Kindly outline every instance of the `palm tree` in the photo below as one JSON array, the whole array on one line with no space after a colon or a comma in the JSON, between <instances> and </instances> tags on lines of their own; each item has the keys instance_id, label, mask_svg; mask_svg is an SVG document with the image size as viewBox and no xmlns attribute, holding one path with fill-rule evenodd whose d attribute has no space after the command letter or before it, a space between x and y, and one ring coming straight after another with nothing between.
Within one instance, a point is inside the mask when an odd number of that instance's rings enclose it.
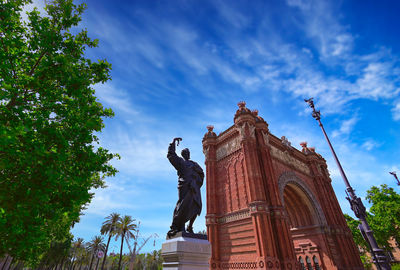
<instances>
[{"instance_id":1,"label":"palm tree","mask_svg":"<svg viewBox=\"0 0 400 270\"><path fill-rule=\"evenodd\" d=\"M136 229L137 225L134 223L135 219L134 218L133 220L131 216L125 216L118 222L116 238L121 237L121 242L120 255L118 267L118 270L122 269L121 268L122 253L124 240L129 241L129 239L133 238L134 239L135 237L133 233Z\"/></svg>"},{"instance_id":2,"label":"palm tree","mask_svg":"<svg viewBox=\"0 0 400 270\"><path fill-rule=\"evenodd\" d=\"M82 247L83 247L84 243L84 239L80 238L76 238L78 239L73 243L73 247L72 252L73 252L71 260L70 270L73 269L74 265L74 263L76 263L77 258L77 254Z\"/></svg>"},{"instance_id":3,"label":"palm tree","mask_svg":"<svg viewBox=\"0 0 400 270\"><path fill-rule=\"evenodd\" d=\"M77 270L80 270L82 267L82 265L85 265L85 268L89 265L90 259L91 256L89 252L86 248L82 247L82 248L79 253L78 264L79 262Z\"/></svg>"},{"instance_id":4,"label":"palm tree","mask_svg":"<svg viewBox=\"0 0 400 270\"><path fill-rule=\"evenodd\" d=\"M92 265L93 261L95 255L97 255L97 252L101 250L101 251L105 249L105 246L103 242L103 237L99 236L95 236L89 243L88 245L88 249L92 254L89 269L90 270L92 269Z\"/></svg>"},{"instance_id":5,"label":"palm tree","mask_svg":"<svg viewBox=\"0 0 400 270\"><path fill-rule=\"evenodd\" d=\"M107 244L106 246L104 258L102 264L101 270L103 270L106 260L108 249L111 238L111 237L115 235L117 231L117 225L121 218L120 219L120 214L116 213L113 213L109 215L103 223L103 224L100 231L102 235L106 235L107 234L109 235Z\"/></svg>"}]
</instances>

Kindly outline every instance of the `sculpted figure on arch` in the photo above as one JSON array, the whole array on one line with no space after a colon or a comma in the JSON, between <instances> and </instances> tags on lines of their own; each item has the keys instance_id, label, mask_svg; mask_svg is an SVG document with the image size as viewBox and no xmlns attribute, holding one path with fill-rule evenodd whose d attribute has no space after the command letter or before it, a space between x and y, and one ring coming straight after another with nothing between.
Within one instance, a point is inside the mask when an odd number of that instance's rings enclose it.
<instances>
[{"instance_id":1,"label":"sculpted figure on arch","mask_svg":"<svg viewBox=\"0 0 400 270\"><path fill-rule=\"evenodd\" d=\"M170 144L168 150L167 158L177 171L178 177L178 187L179 197L174 211L172 224L168 233L169 237L173 236L178 232L185 231L185 223L189 221L189 223L186 229L188 233L193 233L193 224L196 218L201 212L202 206L200 189L203 184L204 177L204 173L201 167L195 162L190 159L190 151L186 148L182 150L180 158L176 153L176 147L183 138L174 138Z\"/></svg>"}]
</instances>

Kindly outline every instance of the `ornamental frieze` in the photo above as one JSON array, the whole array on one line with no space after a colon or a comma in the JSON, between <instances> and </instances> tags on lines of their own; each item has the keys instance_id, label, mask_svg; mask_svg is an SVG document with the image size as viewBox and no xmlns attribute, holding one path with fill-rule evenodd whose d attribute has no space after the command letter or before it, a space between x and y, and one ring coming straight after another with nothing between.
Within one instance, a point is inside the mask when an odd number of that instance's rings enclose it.
<instances>
[{"instance_id":1,"label":"ornamental frieze","mask_svg":"<svg viewBox=\"0 0 400 270\"><path fill-rule=\"evenodd\" d=\"M234 138L220 145L216 151L216 157L218 161L231 154L236 151L240 149L240 144L239 137L234 137Z\"/></svg>"},{"instance_id":2,"label":"ornamental frieze","mask_svg":"<svg viewBox=\"0 0 400 270\"><path fill-rule=\"evenodd\" d=\"M310 170L308 166L304 163L297 159L291 156L287 151L283 151L271 145L271 155L287 164L294 166L295 168L304 173L310 175Z\"/></svg>"},{"instance_id":3,"label":"ornamental frieze","mask_svg":"<svg viewBox=\"0 0 400 270\"><path fill-rule=\"evenodd\" d=\"M224 223L240 220L251 217L249 209L244 210L246 211L242 211L230 214L223 217L218 218L217 221L217 222L221 224Z\"/></svg>"}]
</instances>

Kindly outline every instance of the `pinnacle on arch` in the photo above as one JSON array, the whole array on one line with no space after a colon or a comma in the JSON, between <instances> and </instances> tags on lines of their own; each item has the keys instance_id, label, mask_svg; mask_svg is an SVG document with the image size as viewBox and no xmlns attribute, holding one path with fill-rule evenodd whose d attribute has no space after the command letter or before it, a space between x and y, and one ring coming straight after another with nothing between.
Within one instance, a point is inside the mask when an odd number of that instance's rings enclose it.
<instances>
[{"instance_id":1,"label":"pinnacle on arch","mask_svg":"<svg viewBox=\"0 0 400 270\"><path fill-rule=\"evenodd\" d=\"M300 145L302 146L302 150L301 150L304 154L308 155L306 154L311 154L311 150L308 146L308 143L306 142L301 142ZM315 147L314 150L315 152Z\"/></svg>"},{"instance_id":2,"label":"pinnacle on arch","mask_svg":"<svg viewBox=\"0 0 400 270\"><path fill-rule=\"evenodd\" d=\"M246 107L246 103L245 101L241 101L239 102L238 103L238 107L239 107L235 114L234 119L236 119L239 115L244 114L251 114L251 111L247 108Z\"/></svg>"},{"instance_id":3,"label":"pinnacle on arch","mask_svg":"<svg viewBox=\"0 0 400 270\"><path fill-rule=\"evenodd\" d=\"M217 137L216 133L214 131L213 133L214 126L212 125L208 125L207 128L208 132L204 135L203 140L203 141L209 138L213 138Z\"/></svg>"},{"instance_id":4,"label":"pinnacle on arch","mask_svg":"<svg viewBox=\"0 0 400 270\"><path fill-rule=\"evenodd\" d=\"M252 114L255 116L256 120L256 122L260 122L264 123L268 125L264 119L260 116L258 115L258 111L259 110L256 109L252 110Z\"/></svg>"},{"instance_id":5,"label":"pinnacle on arch","mask_svg":"<svg viewBox=\"0 0 400 270\"><path fill-rule=\"evenodd\" d=\"M257 113L259 113L257 109L251 110L246 107L246 103L245 101L241 101L237 103L238 107L239 107L235 114L234 119L234 120L241 115L247 114L251 114L255 119L255 121L259 123L259 122L264 123L268 125L264 119Z\"/></svg>"},{"instance_id":6,"label":"pinnacle on arch","mask_svg":"<svg viewBox=\"0 0 400 270\"><path fill-rule=\"evenodd\" d=\"M315 151L315 147L309 147L307 146L307 142L301 142L300 145L302 146L302 150L301 150L304 154L308 155L309 154L313 154L317 155L317 156L322 158L322 156Z\"/></svg>"}]
</instances>

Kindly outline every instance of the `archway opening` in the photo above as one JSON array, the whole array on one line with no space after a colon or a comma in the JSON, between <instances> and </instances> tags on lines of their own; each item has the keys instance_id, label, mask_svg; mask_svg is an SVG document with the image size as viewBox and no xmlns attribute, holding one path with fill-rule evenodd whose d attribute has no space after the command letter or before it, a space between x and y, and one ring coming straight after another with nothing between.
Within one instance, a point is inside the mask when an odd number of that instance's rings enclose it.
<instances>
[{"instance_id":1,"label":"archway opening","mask_svg":"<svg viewBox=\"0 0 400 270\"><path fill-rule=\"evenodd\" d=\"M319 223L318 216L316 211L310 199L304 191L299 186L294 183L288 183L284 189L283 196L285 208L289 218L290 227L293 229L295 228L299 229L305 227L316 225Z\"/></svg>"},{"instance_id":2,"label":"archway opening","mask_svg":"<svg viewBox=\"0 0 400 270\"><path fill-rule=\"evenodd\" d=\"M283 186L282 196L285 209L288 216L292 237L293 244L296 252L297 258L300 263L303 270L307 270L320 269L320 264L319 247L315 243L320 242L321 227L324 223L324 218L322 213L317 210L319 206L313 195L304 183L292 181L287 181Z\"/></svg>"}]
</instances>

